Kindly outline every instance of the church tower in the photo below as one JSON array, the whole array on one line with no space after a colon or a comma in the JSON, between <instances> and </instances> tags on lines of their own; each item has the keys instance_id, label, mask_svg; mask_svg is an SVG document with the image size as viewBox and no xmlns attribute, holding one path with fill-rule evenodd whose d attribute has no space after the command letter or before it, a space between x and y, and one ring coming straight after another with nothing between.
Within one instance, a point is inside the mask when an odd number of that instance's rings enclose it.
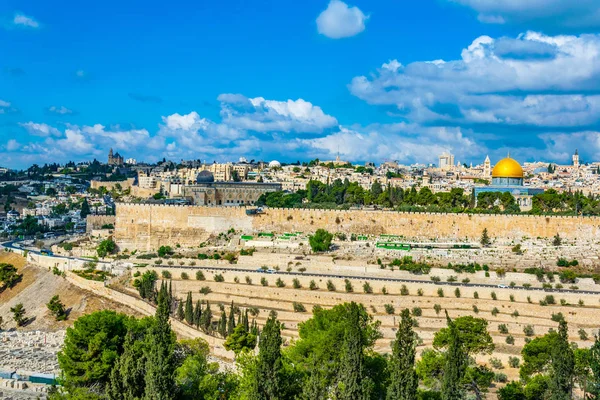
<instances>
[{"instance_id":1,"label":"church tower","mask_svg":"<svg viewBox=\"0 0 600 400\"><path fill-rule=\"evenodd\" d=\"M112 165L113 163L113 150L112 147L109 151L108 156L108 165Z\"/></svg>"},{"instance_id":2,"label":"church tower","mask_svg":"<svg viewBox=\"0 0 600 400\"><path fill-rule=\"evenodd\" d=\"M579 158L578 151L577 148L573 156L572 157L573 166L576 168L579 168Z\"/></svg>"},{"instance_id":3,"label":"church tower","mask_svg":"<svg viewBox=\"0 0 600 400\"><path fill-rule=\"evenodd\" d=\"M485 157L484 164L483 173L484 177L489 177L491 174L491 164L490 160L489 155Z\"/></svg>"}]
</instances>

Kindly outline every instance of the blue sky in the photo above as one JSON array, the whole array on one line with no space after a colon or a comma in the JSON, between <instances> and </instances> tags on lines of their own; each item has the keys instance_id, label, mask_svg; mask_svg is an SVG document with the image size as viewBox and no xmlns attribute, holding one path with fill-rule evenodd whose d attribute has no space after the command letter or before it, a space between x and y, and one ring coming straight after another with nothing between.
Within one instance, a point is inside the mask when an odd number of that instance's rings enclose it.
<instances>
[{"instance_id":1,"label":"blue sky","mask_svg":"<svg viewBox=\"0 0 600 400\"><path fill-rule=\"evenodd\" d=\"M126 156L149 161L165 157L172 159L233 160L240 158L288 161L340 157L354 161L434 162L441 151L452 151L461 162L481 163L488 153L493 161L509 152L521 162L537 160L567 162L576 147L585 161L600 160L600 7L596 0L541 0L526 2L514 0L329 1L309 0L300 3L284 0L160 1L106 1L99 3L64 0L58 4L39 0L4 0L0 5L0 166L25 167L33 163L104 158L110 146Z\"/></svg>"}]
</instances>

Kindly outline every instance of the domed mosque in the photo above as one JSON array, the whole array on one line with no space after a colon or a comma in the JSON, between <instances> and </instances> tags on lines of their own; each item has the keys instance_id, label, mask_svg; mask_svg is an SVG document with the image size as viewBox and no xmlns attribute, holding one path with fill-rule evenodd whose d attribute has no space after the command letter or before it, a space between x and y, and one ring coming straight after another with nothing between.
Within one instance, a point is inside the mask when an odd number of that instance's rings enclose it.
<instances>
[{"instance_id":1,"label":"domed mosque","mask_svg":"<svg viewBox=\"0 0 600 400\"><path fill-rule=\"evenodd\" d=\"M507 157L499 161L494 167L492 171L492 181L491 185L475 188L474 192L476 199L479 193L488 192L508 192L513 195L522 211L527 211L531 209L533 196L540 193L543 193L543 189L535 189L524 186L524 173L520 164L508 155ZM489 159L485 160L489 163Z\"/></svg>"}]
</instances>

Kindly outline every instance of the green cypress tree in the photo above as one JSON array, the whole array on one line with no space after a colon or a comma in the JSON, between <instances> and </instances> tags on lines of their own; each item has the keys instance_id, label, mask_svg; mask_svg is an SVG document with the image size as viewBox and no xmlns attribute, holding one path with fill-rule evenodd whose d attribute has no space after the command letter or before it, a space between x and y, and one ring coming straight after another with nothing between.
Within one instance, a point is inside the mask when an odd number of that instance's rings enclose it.
<instances>
[{"instance_id":1,"label":"green cypress tree","mask_svg":"<svg viewBox=\"0 0 600 400\"><path fill-rule=\"evenodd\" d=\"M176 338L170 327L169 318L170 313L169 306L168 293L163 290L159 293L158 300L158 305L155 318L157 323L152 327L149 337L147 363L146 361L145 388L144 400L167 400L174 399L176 394L175 376L176 362L174 354L176 343Z\"/></svg>"},{"instance_id":2,"label":"green cypress tree","mask_svg":"<svg viewBox=\"0 0 600 400\"><path fill-rule=\"evenodd\" d=\"M191 325L193 324L194 316L194 310L193 306L192 293L188 291L188 295L186 300L185 309L185 319L187 323Z\"/></svg>"},{"instance_id":3,"label":"green cypress tree","mask_svg":"<svg viewBox=\"0 0 600 400\"><path fill-rule=\"evenodd\" d=\"M225 311L222 311L221 317L219 321L218 327L218 331L221 336L224 337L228 336L227 327L227 317Z\"/></svg>"},{"instance_id":4,"label":"green cypress tree","mask_svg":"<svg viewBox=\"0 0 600 400\"><path fill-rule=\"evenodd\" d=\"M463 391L461 386L461 382L464 376L467 357L461 343L458 330L454 322L451 320L446 310L447 322L449 329L448 349L446 355L446 362L445 366L441 392L442 392L442 400L463 400Z\"/></svg>"},{"instance_id":5,"label":"green cypress tree","mask_svg":"<svg viewBox=\"0 0 600 400\"><path fill-rule=\"evenodd\" d=\"M232 334L235 328L236 324L235 322L234 305L233 301L232 301L228 320L227 325L227 335L228 335Z\"/></svg>"},{"instance_id":6,"label":"green cypress tree","mask_svg":"<svg viewBox=\"0 0 600 400\"><path fill-rule=\"evenodd\" d=\"M391 374L391 382L387 392L387 400L417 400L417 395L418 379L415 368L415 361L417 341L417 337L413 329L414 321L408 309L404 309L401 314L401 321L396 334L396 339L392 346L392 356L389 363Z\"/></svg>"},{"instance_id":7,"label":"green cypress tree","mask_svg":"<svg viewBox=\"0 0 600 400\"><path fill-rule=\"evenodd\" d=\"M589 355L589 359L590 365L591 375L589 383L589 393L592 397L592 399L600 400L600 337L596 335L594 345L590 348Z\"/></svg>"},{"instance_id":8,"label":"green cypress tree","mask_svg":"<svg viewBox=\"0 0 600 400\"><path fill-rule=\"evenodd\" d=\"M564 319L559 322L559 330L558 328L559 339L552 350L551 373L549 388L549 400L568 400L572 398L572 394L574 382L575 368L575 360L573 351L568 340L568 328L567 323Z\"/></svg>"},{"instance_id":9,"label":"green cypress tree","mask_svg":"<svg viewBox=\"0 0 600 400\"><path fill-rule=\"evenodd\" d=\"M89 204L86 197L82 203L80 214L80 217L83 219L87 217L91 212Z\"/></svg>"},{"instance_id":10,"label":"green cypress tree","mask_svg":"<svg viewBox=\"0 0 600 400\"><path fill-rule=\"evenodd\" d=\"M368 384L364 377L364 357L362 333L360 329L360 313L359 306L353 301L349 306L348 319L341 350L340 363L340 367L338 371L337 382L335 390L337 393L336 399L341 400L352 400L367 399L370 397L367 389Z\"/></svg>"},{"instance_id":11,"label":"green cypress tree","mask_svg":"<svg viewBox=\"0 0 600 400\"><path fill-rule=\"evenodd\" d=\"M177 316L177 318L181 321L183 321L185 318L185 314L182 301L178 301Z\"/></svg>"},{"instance_id":12,"label":"green cypress tree","mask_svg":"<svg viewBox=\"0 0 600 400\"><path fill-rule=\"evenodd\" d=\"M283 383L283 367L281 351L282 340L281 335L281 325L274 315L270 316L265 325L259 341L259 352L256 367L256 387L257 393L248 397L258 400L276 400L284 398Z\"/></svg>"},{"instance_id":13,"label":"green cypress tree","mask_svg":"<svg viewBox=\"0 0 600 400\"><path fill-rule=\"evenodd\" d=\"M245 329L248 333L250 330L249 321L249 317L248 310L247 308L245 311L243 322Z\"/></svg>"},{"instance_id":14,"label":"green cypress tree","mask_svg":"<svg viewBox=\"0 0 600 400\"><path fill-rule=\"evenodd\" d=\"M202 313L201 303L200 300L197 300L197 301L194 313L194 324L197 328L199 327Z\"/></svg>"},{"instance_id":15,"label":"green cypress tree","mask_svg":"<svg viewBox=\"0 0 600 400\"><path fill-rule=\"evenodd\" d=\"M200 326L206 333L210 332L212 324L212 312L210 308L210 305L207 301L206 307L203 311L201 317Z\"/></svg>"}]
</instances>

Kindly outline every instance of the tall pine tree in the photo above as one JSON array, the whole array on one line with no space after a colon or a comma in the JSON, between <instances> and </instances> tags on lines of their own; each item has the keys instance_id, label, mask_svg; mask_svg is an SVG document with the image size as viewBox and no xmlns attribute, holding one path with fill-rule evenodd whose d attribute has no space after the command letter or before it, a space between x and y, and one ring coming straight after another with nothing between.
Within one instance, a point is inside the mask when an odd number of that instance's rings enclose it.
<instances>
[{"instance_id":1,"label":"tall pine tree","mask_svg":"<svg viewBox=\"0 0 600 400\"><path fill-rule=\"evenodd\" d=\"M174 399L176 394L175 376L176 362L174 354L176 343L176 338L170 327L169 318L170 313L169 304L169 295L165 290L161 290L158 297L158 304L155 318L157 323L152 327L149 338L149 348L148 357L146 365L144 400L167 400Z\"/></svg>"},{"instance_id":2,"label":"tall pine tree","mask_svg":"<svg viewBox=\"0 0 600 400\"><path fill-rule=\"evenodd\" d=\"M413 329L414 321L408 309L404 309L401 314L401 321L396 334L396 339L392 345L392 356L389 363L391 374L390 378L391 382L387 392L387 400L417 400L417 395L418 379L415 368L415 361L417 341L417 337Z\"/></svg>"},{"instance_id":3,"label":"tall pine tree","mask_svg":"<svg viewBox=\"0 0 600 400\"><path fill-rule=\"evenodd\" d=\"M256 387L257 393L249 397L258 400L276 400L284 398L283 382L284 378L283 373L283 367L281 351L282 340L281 335L281 325L273 314L267 321L259 340L259 351L256 368L256 377L257 383Z\"/></svg>"},{"instance_id":4,"label":"tall pine tree","mask_svg":"<svg viewBox=\"0 0 600 400\"><path fill-rule=\"evenodd\" d=\"M222 310L220 321L219 319L218 330L219 334L223 337L225 337L228 335L227 330L227 319L226 312Z\"/></svg>"},{"instance_id":5,"label":"tall pine tree","mask_svg":"<svg viewBox=\"0 0 600 400\"><path fill-rule=\"evenodd\" d=\"M575 370L575 359L573 351L568 340L568 330L567 323L564 319L560 321L558 331L559 339L552 350L551 377L549 387L549 400L568 400L572 398L573 385Z\"/></svg>"},{"instance_id":6,"label":"tall pine tree","mask_svg":"<svg viewBox=\"0 0 600 400\"><path fill-rule=\"evenodd\" d=\"M590 349L589 356L591 375L589 383L589 394L593 397L591 399L600 400L600 337L596 335L594 345Z\"/></svg>"},{"instance_id":7,"label":"tall pine tree","mask_svg":"<svg viewBox=\"0 0 600 400\"><path fill-rule=\"evenodd\" d=\"M210 308L210 305L207 301L206 307L203 311L200 320L200 326L203 331L207 332L207 333L211 331L212 323L212 312Z\"/></svg>"},{"instance_id":8,"label":"tall pine tree","mask_svg":"<svg viewBox=\"0 0 600 400\"><path fill-rule=\"evenodd\" d=\"M462 345L456 325L450 318L446 310L447 323L449 328L448 349L446 353L446 361L442 385L442 400L463 400L463 393L461 381L463 379L467 362L467 355Z\"/></svg>"},{"instance_id":9,"label":"tall pine tree","mask_svg":"<svg viewBox=\"0 0 600 400\"><path fill-rule=\"evenodd\" d=\"M335 391L337 392L337 400L357 400L370 398L369 384L364 375L364 354L362 333L360 327L360 313L359 306L353 302L349 306L349 311L347 324L342 345L340 363Z\"/></svg>"},{"instance_id":10,"label":"tall pine tree","mask_svg":"<svg viewBox=\"0 0 600 400\"><path fill-rule=\"evenodd\" d=\"M232 334L234 330L236 325L235 320L234 304L232 300L228 321L227 324L227 335L231 335Z\"/></svg>"},{"instance_id":11,"label":"tall pine tree","mask_svg":"<svg viewBox=\"0 0 600 400\"><path fill-rule=\"evenodd\" d=\"M188 293L186 301L184 315L185 313L185 320L188 324L192 325L194 321L194 310L193 305L192 294L193 293L189 292Z\"/></svg>"}]
</instances>

